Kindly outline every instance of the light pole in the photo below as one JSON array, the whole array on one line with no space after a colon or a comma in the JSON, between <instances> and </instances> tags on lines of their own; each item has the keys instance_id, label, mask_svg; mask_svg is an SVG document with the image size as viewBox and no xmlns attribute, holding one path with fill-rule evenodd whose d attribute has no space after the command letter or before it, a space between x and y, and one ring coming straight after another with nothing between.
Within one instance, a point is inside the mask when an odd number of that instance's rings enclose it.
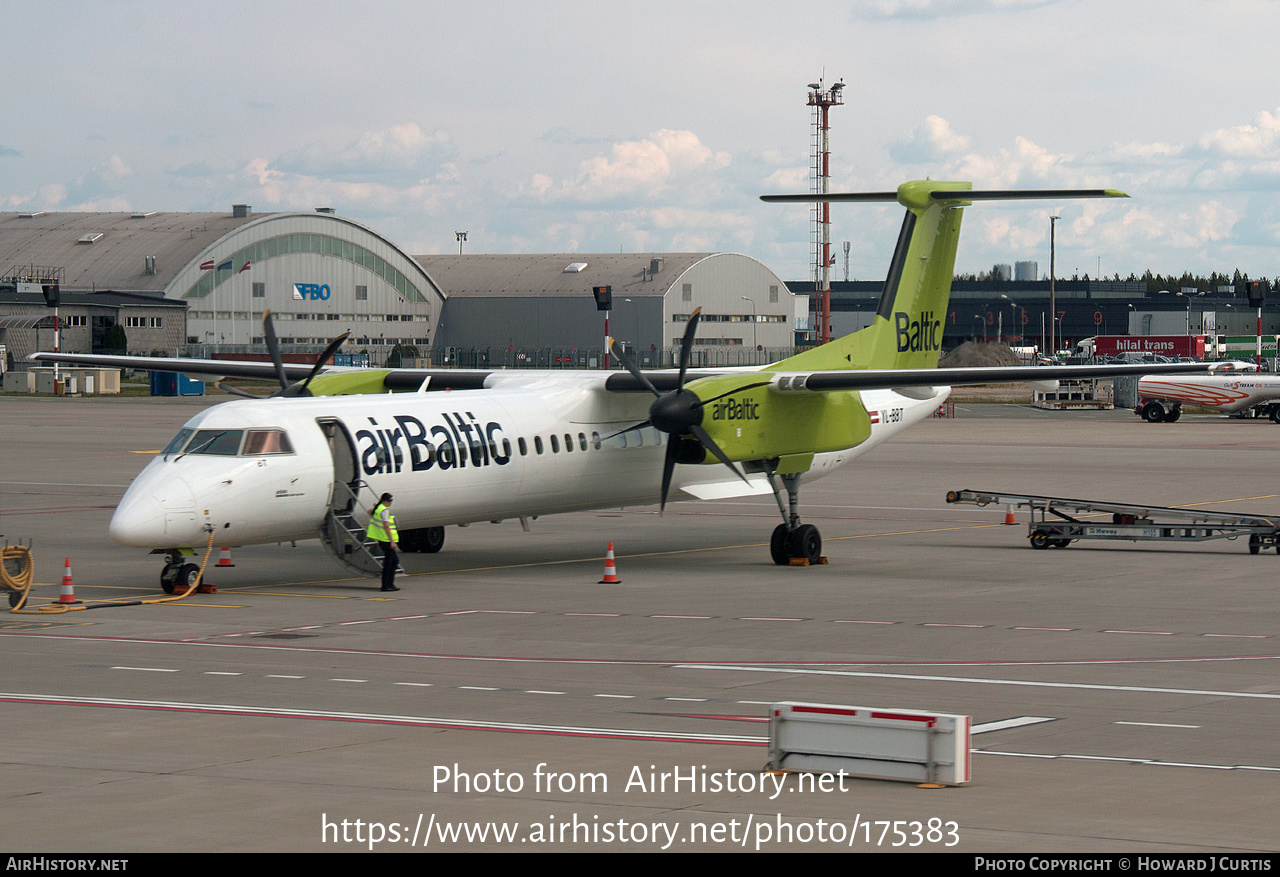
<instances>
[{"instance_id":1,"label":"light pole","mask_svg":"<svg viewBox=\"0 0 1280 877\"><path fill-rule=\"evenodd\" d=\"M1055 260L1056 254L1056 221L1061 217L1053 214L1050 218L1051 222L1051 251L1050 274L1050 330L1049 343L1051 356L1056 355L1057 343L1055 339L1055 332L1057 315L1056 310L1055 284L1056 278Z\"/></svg>"},{"instance_id":2,"label":"light pole","mask_svg":"<svg viewBox=\"0 0 1280 877\"><path fill-rule=\"evenodd\" d=\"M1017 320L1017 310L1020 306L1006 295L1001 293L1000 298L1008 302L1011 307L1011 316L1014 321L1015 332L1017 332L1019 328L1019 324ZM1023 340L1020 332L1017 336L1020 343Z\"/></svg>"},{"instance_id":3,"label":"light pole","mask_svg":"<svg viewBox=\"0 0 1280 877\"><path fill-rule=\"evenodd\" d=\"M983 342L986 343L986 325L985 321L981 315L974 315L973 319L979 321L982 327L983 331ZM975 343L977 340L977 336L975 331Z\"/></svg>"},{"instance_id":4,"label":"light pole","mask_svg":"<svg viewBox=\"0 0 1280 877\"><path fill-rule=\"evenodd\" d=\"M467 241L468 231L455 231L455 235L459 246L459 255L462 255L463 251L463 242Z\"/></svg>"},{"instance_id":5,"label":"light pole","mask_svg":"<svg viewBox=\"0 0 1280 877\"><path fill-rule=\"evenodd\" d=\"M1191 337L1190 314L1191 304L1190 294L1179 291L1176 295L1185 299L1187 308L1186 315L1186 330L1188 345L1188 355L1192 349Z\"/></svg>"},{"instance_id":6,"label":"light pole","mask_svg":"<svg viewBox=\"0 0 1280 877\"><path fill-rule=\"evenodd\" d=\"M752 362L754 362L754 351L758 346L756 331L756 305L753 299L752 299L747 296L740 296L741 299L751 304L752 310L753 342L753 347Z\"/></svg>"}]
</instances>

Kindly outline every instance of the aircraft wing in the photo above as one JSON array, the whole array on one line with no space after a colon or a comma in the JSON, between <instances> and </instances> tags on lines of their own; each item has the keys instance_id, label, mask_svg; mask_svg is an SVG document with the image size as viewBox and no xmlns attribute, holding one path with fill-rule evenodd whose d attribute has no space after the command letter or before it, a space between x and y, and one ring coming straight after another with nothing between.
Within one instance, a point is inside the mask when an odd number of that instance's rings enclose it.
<instances>
[{"instance_id":1,"label":"aircraft wing","mask_svg":"<svg viewBox=\"0 0 1280 877\"><path fill-rule=\"evenodd\" d=\"M180 373L196 378L211 381L227 378L255 379L273 382L277 380L276 368L271 361L221 360L113 355L38 352L29 356L29 360L67 365ZM483 388L485 380L494 370L430 369L373 369L327 366L321 374L353 373L376 370L385 372L384 385L389 390L417 390L427 376L431 378L430 390ZM314 367L309 364L283 363L285 374L292 381L304 380Z\"/></svg>"},{"instance_id":2,"label":"aircraft wing","mask_svg":"<svg viewBox=\"0 0 1280 877\"><path fill-rule=\"evenodd\" d=\"M1077 379L1170 374L1200 374L1227 367L1227 363L1168 363L1152 364L990 367L920 369L881 369L849 370L796 373L753 370L746 373L758 379L765 375L781 389L820 391L882 389L928 386L953 386L998 383L1046 382ZM647 389L631 374L618 371L605 381L605 389L616 392L643 392ZM674 371L655 371L644 373L659 392L678 388L678 373ZM738 373L738 370L690 370L690 378Z\"/></svg>"},{"instance_id":3,"label":"aircraft wing","mask_svg":"<svg viewBox=\"0 0 1280 877\"><path fill-rule=\"evenodd\" d=\"M689 369L689 379L735 374L757 378L767 376L783 390L829 391L1005 383L1042 382L1076 379L1150 375L1199 374L1229 367L1227 363L1167 363L1151 364L910 369L906 370L882 369L849 370L796 373L762 371L753 368ZM226 378L276 380L275 366L270 362L38 352L28 357L32 360L70 365L175 372L210 381ZM416 391L429 376L428 390L484 388L487 377L497 374L521 375L524 370L462 369L368 369L328 366L322 375L382 371L385 390ZM603 383L609 392L648 392L647 388L629 372L612 372ZM656 390L672 391L679 386L679 372L673 369L644 372ZM283 363L284 370L289 380L304 380L313 368L309 364ZM566 377L575 372L564 371Z\"/></svg>"},{"instance_id":4,"label":"aircraft wing","mask_svg":"<svg viewBox=\"0 0 1280 877\"><path fill-rule=\"evenodd\" d=\"M1206 373L1222 367L1222 363L1167 363L1155 364L989 367L888 370L863 370L818 372L792 376L791 388L815 391L933 386L952 386L1003 383L1043 382L1097 378L1110 378L1159 374L1191 374Z\"/></svg>"}]
</instances>

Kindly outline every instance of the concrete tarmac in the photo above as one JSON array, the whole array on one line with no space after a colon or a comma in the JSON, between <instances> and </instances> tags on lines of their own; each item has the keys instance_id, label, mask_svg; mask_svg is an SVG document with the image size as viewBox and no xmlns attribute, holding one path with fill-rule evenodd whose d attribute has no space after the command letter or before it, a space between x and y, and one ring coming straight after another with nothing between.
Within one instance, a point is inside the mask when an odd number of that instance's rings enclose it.
<instances>
[{"instance_id":1,"label":"concrete tarmac","mask_svg":"<svg viewBox=\"0 0 1280 877\"><path fill-rule=\"evenodd\" d=\"M1280 516L1280 489L1272 477L1280 436L1274 423L1187 415L1175 424L1149 425L1127 411L1058 413L1007 405L957 405L957 418L929 421L801 492L802 517L822 530L827 567L776 568L766 542L779 517L771 497L607 511L540 518L526 534L516 522L449 529L442 554L403 556L402 592L384 596L373 579L352 579L313 542L236 549L233 568L208 572L219 592L165 605L119 606L50 616L6 615L0 625L4 741L0 772L9 849L36 852L461 850L914 850L980 852L1219 852L1279 850L1280 750L1272 723L1280 717L1278 555L1250 555L1242 540L1194 546L1085 542L1061 550L1031 551L1024 524L1003 527L1004 510L946 505L947 489L970 488L1167 505L1187 504ZM110 513L130 480L207 399L45 399L0 397L0 534L36 543L35 605L56 601L64 558L71 557L77 598L89 602L159 596L159 559L108 541ZM767 757L767 705L783 700L972 714L973 783L948 790L853 778L829 792L759 776ZM599 585L607 541L615 542L621 585Z\"/></svg>"}]
</instances>

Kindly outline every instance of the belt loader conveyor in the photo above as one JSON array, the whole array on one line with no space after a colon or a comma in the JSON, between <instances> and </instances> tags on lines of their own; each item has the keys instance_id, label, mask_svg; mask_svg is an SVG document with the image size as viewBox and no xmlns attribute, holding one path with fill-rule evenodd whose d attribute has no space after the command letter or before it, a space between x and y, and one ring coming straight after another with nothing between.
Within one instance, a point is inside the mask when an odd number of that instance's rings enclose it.
<instances>
[{"instance_id":1,"label":"belt loader conveyor","mask_svg":"<svg viewBox=\"0 0 1280 877\"><path fill-rule=\"evenodd\" d=\"M1063 548L1076 539L1097 539L1143 541L1202 542L1217 539L1233 539L1247 535L1250 554L1257 554L1261 549L1274 547L1280 555L1280 518L1183 508L1162 507L971 490L954 490L947 493L946 502L1025 507L1032 512L1027 534L1031 545L1035 549ZM1111 514L1110 524L1079 520L1077 516L1093 516ZM1050 515L1061 520L1050 520Z\"/></svg>"}]
</instances>

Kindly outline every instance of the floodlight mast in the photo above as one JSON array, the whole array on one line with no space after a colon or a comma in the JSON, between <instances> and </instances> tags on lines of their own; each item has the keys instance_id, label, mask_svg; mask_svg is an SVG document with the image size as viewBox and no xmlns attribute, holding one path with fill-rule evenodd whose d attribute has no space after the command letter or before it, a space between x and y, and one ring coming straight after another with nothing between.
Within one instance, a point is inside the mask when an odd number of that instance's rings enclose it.
<instances>
[{"instance_id":1,"label":"floodlight mast","mask_svg":"<svg viewBox=\"0 0 1280 877\"><path fill-rule=\"evenodd\" d=\"M828 195L830 190L829 139L829 108L844 104L842 93L846 83L842 80L825 89L821 77L818 82L809 84L807 105L814 108L813 131L813 160L814 190L815 194ZM830 226L830 201L815 203L815 279L818 295L815 311L817 319L817 344L825 344L831 340L830 321L830 268L834 260L831 251Z\"/></svg>"}]
</instances>

